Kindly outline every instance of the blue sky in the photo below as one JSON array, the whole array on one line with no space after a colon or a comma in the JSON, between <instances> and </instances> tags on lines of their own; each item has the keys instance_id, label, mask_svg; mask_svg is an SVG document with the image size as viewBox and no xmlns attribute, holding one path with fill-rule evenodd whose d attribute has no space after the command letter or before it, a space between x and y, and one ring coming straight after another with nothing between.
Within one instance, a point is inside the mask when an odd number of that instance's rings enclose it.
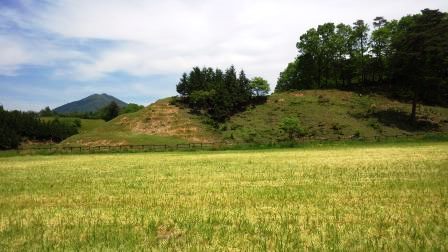
<instances>
[{"instance_id":1,"label":"blue sky","mask_svg":"<svg viewBox=\"0 0 448 252\"><path fill-rule=\"evenodd\" d=\"M94 93L108 93L127 102L132 102L146 105L160 98L176 94L175 86L181 74L195 66L207 66L225 68L233 64L239 69L243 68L249 76L261 76L267 79L273 88L279 73L296 55L295 43L303 32L325 22L342 22L350 24L358 19L371 20L377 16L383 16L388 19L395 19L407 14L413 14L424 8L448 10L448 0L405 0L387 1L343 0L339 1L321 0L308 1L290 0L207 0L165 0L161 1L117 0L0 0L0 103L7 109L38 110L46 106L53 108L68 102L79 99Z\"/></svg>"}]
</instances>

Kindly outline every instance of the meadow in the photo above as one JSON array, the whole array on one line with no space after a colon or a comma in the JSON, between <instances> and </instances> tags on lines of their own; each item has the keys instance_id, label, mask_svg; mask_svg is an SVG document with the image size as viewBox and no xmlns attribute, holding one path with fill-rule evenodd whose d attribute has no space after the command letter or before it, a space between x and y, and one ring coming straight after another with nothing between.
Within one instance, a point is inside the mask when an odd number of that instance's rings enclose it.
<instances>
[{"instance_id":1,"label":"meadow","mask_svg":"<svg viewBox=\"0 0 448 252\"><path fill-rule=\"evenodd\" d=\"M443 142L411 143L364 146L342 146L317 148L199 152L134 153L81 155L20 156L0 158L0 250L134 250L267 250L296 251L301 249L331 250L448 250L448 142Z\"/></svg>"}]
</instances>

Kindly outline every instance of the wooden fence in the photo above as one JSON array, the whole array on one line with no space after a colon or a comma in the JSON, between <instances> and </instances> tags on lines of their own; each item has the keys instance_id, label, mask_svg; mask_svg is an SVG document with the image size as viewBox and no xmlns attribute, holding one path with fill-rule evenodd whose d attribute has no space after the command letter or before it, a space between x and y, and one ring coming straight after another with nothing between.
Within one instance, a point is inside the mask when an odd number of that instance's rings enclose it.
<instances>
[{"instance_id":1,"label":"wooden fence","mask_svg":"<svg viewBox=\"0 0 448 252\"><path fill-rule=\"evenodd\" d=\"M246 148L253 148L283 146L299 146L308 143L322 143L344 141L374 141L378 142L383 141L403 139L415 139L435 135L419 134L414 134L412 135L377 136L371 137L342 137L344 136L329 138L303 137L291 143L279 142L252 143L242 142L220 142L198 143L194 143L174 144L170 145L166 144L152 144L130 145L111 145L89 146L58 146L42 147L20 148L16 151L21 154L44 153L86 153L109 152L154 152L184 150L210 150ZM446 134L436 134L436 136L441 136L448 137Z\"/></svg>"}]
</instances>

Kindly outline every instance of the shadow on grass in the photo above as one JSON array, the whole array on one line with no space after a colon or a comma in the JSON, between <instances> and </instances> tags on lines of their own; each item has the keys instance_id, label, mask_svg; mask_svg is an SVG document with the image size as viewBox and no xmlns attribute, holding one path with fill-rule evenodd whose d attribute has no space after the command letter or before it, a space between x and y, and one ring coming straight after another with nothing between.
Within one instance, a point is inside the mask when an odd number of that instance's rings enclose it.
<instances>
[{"instance_id":1,"label":"shadow on grass","mask_svg":"<svg viewBox=\"0 0 448 252\"><path fill-rule=\"evenodd\" d=\"M427 119L417 118L417 121L413 122L410 119L410 114L402 111L390 110L386 110L384 111L380 111L372 114L373 117L377 118L379 122L385 125L398 128L402 130L411 131L409 132L416 131L432 131L437 130L441 127L437 124Z\"/></svg>"}]
</instances>

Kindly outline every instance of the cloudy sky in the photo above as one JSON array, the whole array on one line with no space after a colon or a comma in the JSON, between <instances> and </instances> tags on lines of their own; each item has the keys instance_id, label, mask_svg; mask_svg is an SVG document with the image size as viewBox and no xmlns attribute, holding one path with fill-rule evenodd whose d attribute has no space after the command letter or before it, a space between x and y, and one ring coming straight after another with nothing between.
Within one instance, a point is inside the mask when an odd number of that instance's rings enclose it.
<instances>
[{"instance_id":1,"label":"cloudy sky","mask_svg":"<svg viewBox=\"0 0 448 252\"><path fill-rule=\"evenodd\" d=\"M267 79L273 88L279 73L296 55L295 45L300 35L310 28L326 22L342 22L350 24L360 18L370 22L377 16L383 16L388 19L396 19L407 14L414 14L425 8L448 10L448 0L378 0L374 1L360 0L315 0L311 1L295 0L141 0L0 0L0 103L7 109L38 110L48 105L52 108L94 93L108 93L125 101L147 105L156 99L176 94L175 86L181 74L195 66L207 66L225 68L233 64L238 69L243 68L249 77L261 76Z\"/></svg>"}]
</instances>

